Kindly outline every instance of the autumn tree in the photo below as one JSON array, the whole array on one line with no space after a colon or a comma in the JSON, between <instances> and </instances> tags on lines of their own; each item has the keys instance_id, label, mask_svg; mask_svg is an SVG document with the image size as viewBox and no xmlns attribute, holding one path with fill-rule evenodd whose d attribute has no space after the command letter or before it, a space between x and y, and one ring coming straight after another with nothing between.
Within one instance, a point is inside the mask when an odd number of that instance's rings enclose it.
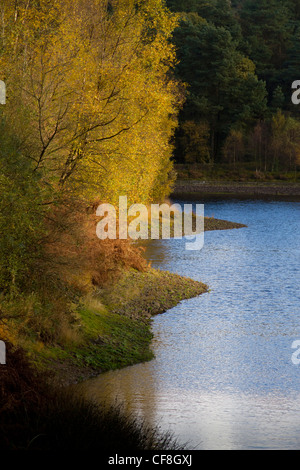
<instances>
[{"instance_id":1,"label":"autumn tree","mask_svg":"<svg viewBox=\"0 0 300 470\"><path fill-rule=\"evenodd\" d=\"M264 172L271 171L275 172L296 171L299 164L300 138L300 124L298 120L284 113L280 109L269 118L261 121L257 123L252 132L247 135L247 152L254 157L257 172Z\"/></svg>"},{"instance_id":2,"label":"autumn tree","mask_svg":"<svg viewBox=\"0 0 300 470\"><path fill-rule=\"evenodd\" d=\"M181 131L178 144L183 156L186 163L210 163L210 133L209 124L204 121L196 122L192 120L190 121L185 121L181 127Z\"/></svg>"},{"instance_id":3,"label":"autumn tree","mask_svg":"<svg viewBox=\"0 0 300 470\"><path fill-rule=\"evenodd\" d=\"M56 236L64 237L75 207L86 208L94 201L118 202L119 195L127 195L129 203L159 201L169 194L173 176L171 159L172 149L170 142L176 125L178 108L181 100L173 73L176 52L170 42L170 37L177 22L176 15L171 14L160 0L134 1L72 0L20 0L16 2L5 0L0 7L1 28L0 39L0 79L5 80L7 88L7 104L0 109L0 157L2 201L1 206L0 227L3 243L0 252L0 265L4 270L0 277L0 289L5 283L17 285L27 272L38 272L35 254L39 254L40 265L44 267L45 249ZM12 210L11 200L15 206L15 214L9 225L7 221ZM85 229L82 212L78 220ZM11 143L4 142L8 135Z\"/></svg>"},{"instance_id":4,"label":"autumn tree","mask_svg":"<svg viewBox=\"0 0 300 470\"><path fill-rule=\"evenodd\" d=\"M96 196L113 202L119 194L127 194L132 201L147 201L152 198L163 198L169 189L169 175L172 169L170 161L171 149L169 142L176 124L177 102L177 86L170 73L175 59L174 47L168 42L176 20L158 0L144 2L126 1L110 2L110 10L106 2L95 0L91 2L80 0L75 2L58 0L51 2L44 0L18 6L17 14L14 8L4 10L4 36L6 43L1 59L10 93L6 116L7 122L21 137L25 156L32 162L35 171L42 172L48 183L65 190L71 190L88 197ZM159 175L164 184L159 189L155 183Z\"/></svg>"},{"instance_id":5,"label":"autumn tree","mask_svg":"<svg viewBox=\"0 0 300 470\"><path fill-rule=\"evenodd\" d=\"M225 141L223 149L224 155L226 160L235 167L236 163L239 162L244 155L245 151L244 141L244 137L242 131L238 129L231 129Z\"/></svg>"}]
</instances>

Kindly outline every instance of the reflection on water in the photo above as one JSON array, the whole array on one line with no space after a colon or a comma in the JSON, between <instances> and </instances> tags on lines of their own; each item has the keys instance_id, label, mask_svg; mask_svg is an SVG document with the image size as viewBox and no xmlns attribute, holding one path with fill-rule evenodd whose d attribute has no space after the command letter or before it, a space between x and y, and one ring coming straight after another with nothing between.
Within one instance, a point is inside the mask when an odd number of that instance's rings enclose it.
<instances>
[{"instance_id":1,"label":"reflection on water","mask_svg":"<svg viewBox=\"0 0 300 470\"><path fill-rule=\"evenodd\" d=\"M176 240L151 242L147 249L147 255L154 267L170 270L203 281L210 286L212 292L184 302L166 313L155 318L153 323L155 359L151 362L104 374L83 384L87 394L101 401L122 402L127 409L136 413L150 424L160 425L163 430L170 430L191 449L249 449L253 448L276 449L298 449L300 445L300 368L291 363L292 342L300 337L299 292L299 203L291 202L212 201L206 203L206 214L247 224L248 228L228 231L206 232L204 249L190 252L184 250L184 241Z\"/></svg>"}]
</instances>

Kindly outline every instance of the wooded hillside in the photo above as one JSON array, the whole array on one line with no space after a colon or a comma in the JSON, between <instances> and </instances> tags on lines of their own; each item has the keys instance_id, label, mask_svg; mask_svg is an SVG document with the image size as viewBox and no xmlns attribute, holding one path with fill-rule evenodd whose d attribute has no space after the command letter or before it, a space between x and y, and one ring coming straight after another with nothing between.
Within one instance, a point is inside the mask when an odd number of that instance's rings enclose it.
<instances>
[{"instance_id":1,"label":"wooded hillside","mask_svg":"<svg viewBox=\"0 0 300 470\"><path fill-rule=\"evenodd\" d=\"M296 0L249 0L239 1L219 0L168 0L167 4L172 11L180 12L181 19L179 27L175 30L173 42L176 46L178 59L176 70L179 78L187 83L187 99L180 116L180 124L176 137L176 162L193 163L207 164L251 162L257 171L294 171L299 164L300 144L300 134L299 107L292 103L292 83L300 77L299 49L300 27L300 2Z\"/></svg>"}]
</instances>

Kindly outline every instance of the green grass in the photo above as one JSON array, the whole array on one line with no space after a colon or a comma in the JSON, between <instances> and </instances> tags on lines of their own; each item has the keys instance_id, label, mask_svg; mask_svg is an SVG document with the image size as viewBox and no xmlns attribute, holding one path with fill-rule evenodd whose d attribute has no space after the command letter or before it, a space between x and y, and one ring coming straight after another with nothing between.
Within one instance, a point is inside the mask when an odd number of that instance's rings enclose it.
<instances>
[{"instance_id":1,"label":"green grass","mask_svg":"<svg viewBox=\"0 0 300 470\"><path fill-rule=\"evenodd\" d=\"M153 358L153 354L149 347L152 339L152 335L150 325L150 320L140 319L133 320L125 316L103 310L97 311L86 308L81 308L80 313L83 325L84 333L86 340L83 346L77 347L73 352L79 365L88 366L103 371L111 370L140 362L144 362Z\"/></svg>"},{"instance_id":2,"label":"green grass","mask_svg":"<svg viewBox=\"0 0 300 470\"><path fill-rule=\"evenodd\" d=\"M59 379L65 384L76 382L104 372L151 360L154 356L151 347L151 342L153 337L151 326L153 315L163 313L185 299L197 296L208 291L207 286L199 282L171 273L151 269L143 273L134 270L126 271L119 280L105 289L99 290L83 298L78 306L77 313L78 321L75 340L64 344L45 345L41 350L30 352L31 359L39 369L54 371Z\"/></svg>"},{"instance_id":3,"label":"green grass","mask_svg":"<svg viewBox=\"0 0 300 470\"><path fill-rule=\"evenodd\" d=\"M80 319L80 340L64 345L47 345L38 352L30 350L26 354L38 370L53 375L58 381L65 385L83 380L106 371L121 368L138 363L148 361L154 357L150 345L153 336L151 330L151 319L142 318L133 320L125 316L110 312L105 308L94 309L81 305L78 312Z\"/></svg>"},{"instance_id":4,"label":"green grass","mask_svg":"<svg viewBox=\"0 0 300 470\"><path fill-rule=\"evenodd\" d=\"M151 329L152 315L164 312L178 304L182 300L196 296L207 291L207 286L199 282L174 274L151 269L144 273L133 270L125 272L123 276L112 286L85 299L79 311L80 320L84 341L69 351L72 362L83 368L87 367L103 372L150 360L154 357L151 348L151 341L153 337Z\"/></svg>"}]
</instances>

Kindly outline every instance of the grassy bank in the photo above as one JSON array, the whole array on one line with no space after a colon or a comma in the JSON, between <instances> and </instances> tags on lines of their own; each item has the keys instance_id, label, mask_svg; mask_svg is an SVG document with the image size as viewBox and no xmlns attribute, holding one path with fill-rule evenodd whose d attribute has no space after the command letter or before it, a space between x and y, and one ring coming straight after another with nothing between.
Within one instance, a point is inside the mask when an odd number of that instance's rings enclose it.
<instances>
[{"instance_id":1,"label":"grassy bank","mask_svg":"<svg viewBox=\"0 0 300 470\"><path fill-rule=\"evenodd\" d=\"M123 451L127 454L131 450L176 450L184 448L168 433L161 433L158 428L151 428L147 424L117 407L105 408L76 395L64 386L74 383L105 371L149 360L153 357L150 345L152 337L151 328L151 319L154 314L162 313L182 300L199 295L208 291L206 285L178 275L150 269L145 272L129 269L112 284L101 290L97 288L81 299L77 309L77 321L74 326L74 332L68 343L61 344L35 344L33 331L31 336L23 338L23 349L7 342L7 364L0 366L0 450L96 450L100 452Z\"/></svg>"},{"instance_id":2,"label":"grassy bank","mask_svg":"<svg viewBox=\"0 0 300 470\"><path fill-rule=\"evenodd\" d=\"M199 282L174 274L150 269L142 273L135 270L126 271L113 285L103 289L98 289L81 300L78 310L78 320L76 328L78 338L62 348L58 345L48 346L41 349L38 354L31 351L31 359L40 371L44 369L52 371L51 379L56 378L60 383L67 384L79 381L103 372L150 360L153 356L151 345L152 336L151 327L152 315L162 313L178 304L182 300L197 296L208 291L207 286Z\"/></svg>"}]
</instances>

